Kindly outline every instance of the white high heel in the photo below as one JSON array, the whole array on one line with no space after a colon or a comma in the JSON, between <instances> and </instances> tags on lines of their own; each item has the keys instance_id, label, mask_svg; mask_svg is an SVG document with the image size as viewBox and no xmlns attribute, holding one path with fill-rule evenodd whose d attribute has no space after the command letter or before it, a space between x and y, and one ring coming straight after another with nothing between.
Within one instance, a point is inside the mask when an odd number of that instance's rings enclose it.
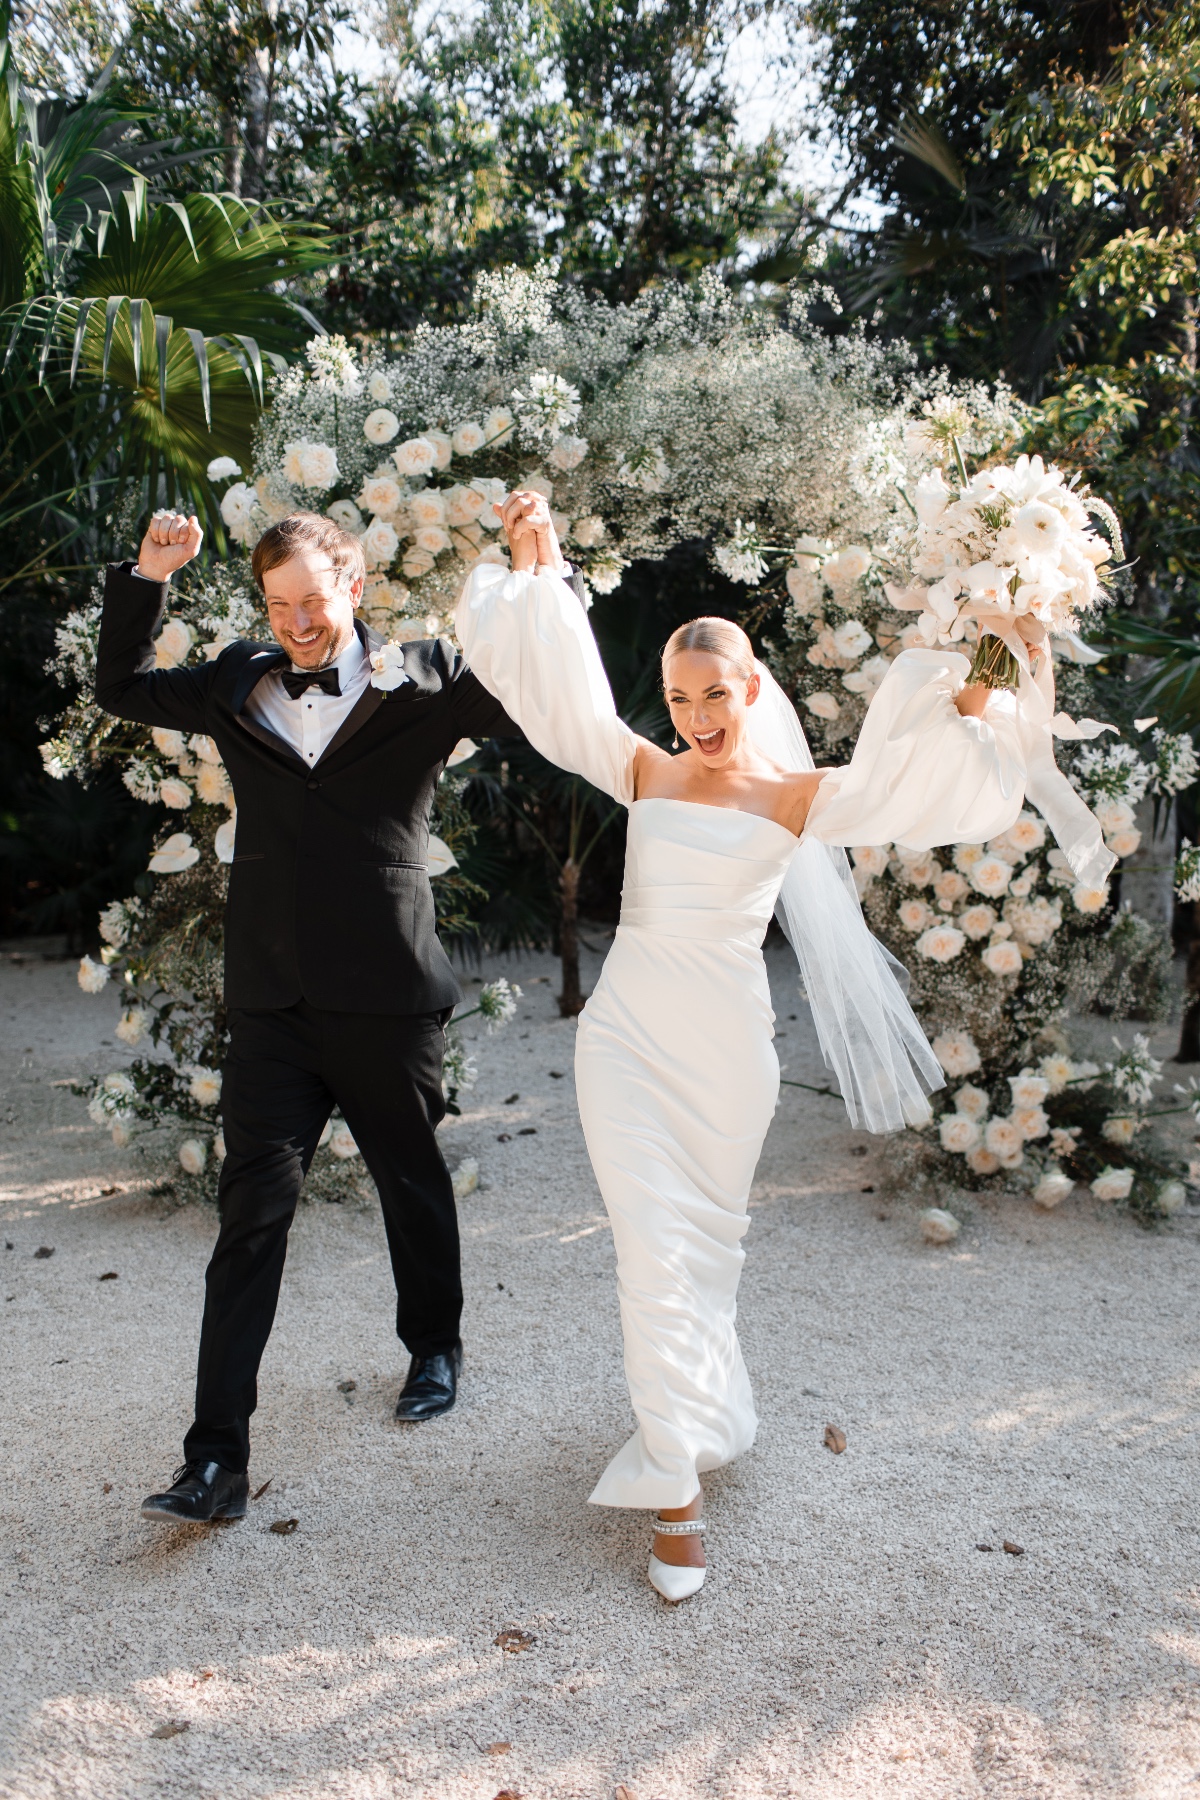
<instances>
[{"instance_id":1,"label":"white high heel","mask_svg":"<svg viewBox=\"0 0 1200 1800\"><path fill-rule=\"evenodd\" d=\"M651 1553L648 1566L648 1580L664 1599L676 1603L694 1595L704 1584L706 1568L702 1566L667 1564ZM654 1522L654 1532L667 1536L682 1536L703 1535L706 1523L701 1519L691 1520L665 1521L656 1515Z\"/></svg>"}]
</instances>

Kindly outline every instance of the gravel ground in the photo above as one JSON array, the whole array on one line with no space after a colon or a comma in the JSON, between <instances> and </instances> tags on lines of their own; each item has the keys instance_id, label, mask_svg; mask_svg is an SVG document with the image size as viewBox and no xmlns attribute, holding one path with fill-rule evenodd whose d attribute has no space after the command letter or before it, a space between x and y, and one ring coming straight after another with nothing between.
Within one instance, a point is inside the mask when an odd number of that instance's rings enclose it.
<instances>
[{"instance_id":1,"label":"gravel ground","mask_svg":"<svg viewBox=\"0 0 1200 1800\"><path fill-rule=\"evenodd\" d=\"M446 1135L449 1161L477 1155L486 1184L464 1202L467 1361L459 1409L445 1420L405 1429L390 1417L404 1362L392 1335L389 1269L375 1209L302 1208L263 1374L251 1479L264 1492L243 1524L171 1530L141 1522L137 1502L170 1473L187 1417L211 1212L166 1209L138 1160L116 1153L57 1079L121 1063L114 996L81 996L70 964L2 959L0 1139L4 1635L0 1674L0 1794L15 1800L343 1800L607 1799L621 1783L641 1800L758 1800L764 1796L1171 1796L1199 1791L1200 1717L1195 1431L1200 1213L1149 1233L1082 1194L1045 1216L1023 1198L974 1203L952 1248L923 1246L911 1202L886 1195L887 1147L850 1131L838 1104L786 1089L758 1174L740 1325L763 1423L754 1452L707 1481L710 1580L698 1599L670 1609L645 1584L646 1520L585 1505L594 1477L631 1427L620 1364L612 1248L573 1109L573 1025L556 1018L548 960L503 965L528 995L508 1033L479 1041L480 1084ZM818 1066L780 963L776 989L789 1074L811 1080ZM845 1429L844 1455L822 1446L827 1422ZM506 1629L529 1636L509 1652L494 1641Z\"/></svg>"}]
</instances>

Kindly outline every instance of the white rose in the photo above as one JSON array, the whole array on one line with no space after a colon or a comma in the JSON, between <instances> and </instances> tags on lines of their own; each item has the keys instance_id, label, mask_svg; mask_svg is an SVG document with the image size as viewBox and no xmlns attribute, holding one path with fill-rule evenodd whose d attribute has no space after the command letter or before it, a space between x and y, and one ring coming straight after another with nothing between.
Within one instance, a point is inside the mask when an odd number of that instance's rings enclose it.
<instances>
[{"instance_id":1,"label":"white rose","mask_svg":"<svg viewBox=\"0 0 1200 1800\"><path fill-rule=\"evenodd\" d=\"M855 865L864 869L873 877L881 876L886 870L888 865L888 850L886 846L859 846L851 849L850 853Z\"/></svg>"},{"instance_id":2,"label":"white rose","mask_svg":"<svg viewBox=\"0 0 1200 1800\"><path fill-rule=\"evenodd\" d=\"M913 897L901 902L897 910L897 915L902 926L913 934L923 931L934 922L935 916L925 901Z\"/></svg>"},{"instance_id":3,"label":"white rose","mask_svg":"<svg viewBox=\"0 0 1200 1800\"><path fill-rule=\"evenodd\" d=\"M966 1160L973 1173L982 1176L994 1174L1001 1166L999 1157L984 1145L968 1153Z\"/></svg>"},{"instance_id":4,"label":"white rose","mask_svg":"<svg viewBox=\"0 0 1200 1800\"><path fill-rule=\"evenodd\" d=\"M227 1154L227 1150L223 1130L219 1128L215 1135L212 1148L215 1160L219 1163L223 1163Z\"/></svg>"},{"instance_id":5,"label":"white rose","mask_svg":"<svg viewBox=\"0 0 1200 1800\"><path fill-rule=\"evenodd\" d=\"M903 869L905 879L912 885L920 888L930 886L940 872L940 865L927 851L915 852L897 845L897 853Z\"/></svg>"},{"instance_id":6,"label":"white rose","mask_svg":"<svg viewBox=\"0 0 1200 1800\"><path fill-rule=\"evenodd\" d=\"M850 619L843 622L832 634L833 642L838 656L848 660L860 657L871 647L873 641L869 632L855 619Z\"/></svg>"},{"instance_id":7,"label":"white rose","mask_svg":"<svg viewBox=\"0 0 1200 1800\"><path fill-rule=\"evenodd\" d=\"M971 870L985 855L984 849L979 844L963 844L956 847L953 853L953 865L969 876Z\"/></svg>"},{"instance_id":8,"label":"white rose","mask_svg":"<svg viewBox=\"0 0 1200 1800\"><path fill-rule=\"evenodd\" d=\"M444 470L449 466L453 455L453 444L449 435L439 429L431 429L422 433L434 450L434 466L439 470Z\"/></svg>"},{"instance_id":9,"label":"white rose","mask_svg":"<svg viewBox=\"0 0 1200 1800\"><path fill-rule=\"evenodd\" d=\"M1012 1116L1013 1123L1026 1141L1034 1141L1048 1135L1050 1130L1050 1124L1044 1109L1039 1106L1014 1109Z\"/></svg>"},{"instance_id":10,"label":"white rose","mask_svg":"<svg viewBox=\"0 0 1200 1800\"><path fill-rule=\"evenodd\" d=\"M234 540L244 545L253 533L254 512L258 502L256 492L243 482L237 482L230 487L222 497L219 508L222 519Z\"/></svg>"},{"instance_id":11,"label":"white rose","mask_svg":"<svg viewBox=\"0 0 1200 1800\"><path fill-rule=\"evenodd\" d=\"M954 1095L955 1109L977 1122L981 1122L986 1118L989 1108L989 1097L986 1091L973 1084L965 1083Z\"/></svg>"},{"instance_id":12,"label":"white rose","mask_svg":"<svg viewBox=\"0 0 1200 1800\"><path fill-rule=\"evenodd\" d=\"M189 1094L201 1107L215 1106L221 1097L222 1079L219 1071L198 1065L192 1072L189 1082Z\"/></svg>"},{"instance_id":13,"label":"white rose","mask_svg":"<svg viewBox=\"0 0 1200 1800\"><path fill-rule=\"evenodd\" d=\"M155 642L156 668L173 668L183 663L187 656L195 636L187 623L180 619L172 619L167 621Z\"/></svg>"},{"instance_id":14,"label":"white rose","mask_svg":"<svg viewBox=\"0 0 1200 1800\"><path fill-rule=\"evenodd\" d=\"M1176 1180L1168 1180L1160 1186L1156 1198L1158 1211L1167 1216L1174 1216L1182 1210L1187 1201L1187 1189L1183 1182Z\"/></svg>"},{"instance_id":15,"label":"white rose","mask_svg":"<svg viewBox=\"0 0 1200 1800\"><path fill-rule=\"evenodd\" d=\"M1012 865L993 855L984 855L968 870L968 878L976 891L990 897L996 897L1005 892L1013 873Z\"/></svg>"},{"instance_id":16,"label":"white rose","mask_svg":"<svg viewBox=\"0 0 1200 1800\"><path fill-rule=\"evenodd\" d=\"M409 515L415 527L443 525L447 517L447 503L442 491L437 489L425 489L411 496L408 505Z\"/></svg>"},{"instance_id":17,"label":"white rose","mask_svg":"<svg viewBox=\"0 0 1200 1800\"><path fill-rule=\"evenodd\" d=\"M1134 1171L1127 1169L1119 1169L1109 1165L1090 1184L1091 1191L1096 1198L1103 1200L1119 1200L1128 1198L1133 1185Z\"/></svg>"},{"instance_id":18,"label":"white rose","mask_svg":"<svg viewBox=\"0 0 1200 1800\"><path fill-rule=\"evenodd\" d=\"M1046 839L1046 827L1040 819L1028 812L1023 812L1015 823L1009 829L1006 835L1013 847L1026 856L1042 848Z\"/></svg>"},{"instance_id":19,"label":"white rose","mask_svg":"<svg viewBox=\"0 0 1200 1800\"><path fill-rule=\"evenodd\" d=\"M571 522L568 515L556 509L550 509L550 521L556 536L560 542L566 541L570 533Z\"/></svg>"},{"instance_id":20,"label":"white rose","mask_svg":"<svg viewBox=\"0 0 1200 1800\"><path fill-rule=\"evenodd\" d=\"M966 940L960 931L950 925L934 925L928 929L917 939L915 947L920 954L930 960L946 964L961 952Z\"/></svg>"},{"instance_id":21,"label":"white rose","mask_svg":"<svg viewBox=\"0 0 1200 1800\"><path fill-rule=\"evenodd\" d=\"M169 777L160 782L158 796L160 801L169 808L176 810L184 810L190 805L192 798L192 791L186 782L177 777Z\"/></svg>"},{"instance_id":22,"label":"white rose","mask_svg":"<svg viewBox=\"0 0 1200 1800\"><path fill-rule=\"evenodd\" d=\"M802 616L807 616L819 611L822 595L822 585L816 573L802 566L792 566L787 569L785 578L788 592L794 610Z\"/></svg>"},{"instance_id":23,"label":"white rose","mask_svg":"<svg viewBox=\"0 0 1200 1800\"><path fill-rule=\"evenodd\" d=\"M1118 832L1132 828L1135 822L1135 815L1131 806L1125 801L1117 799L1101 799L1094 808L1094 813L1104 833Z\"/></svg>"},{"instance_id":24,"label":"white rose","mask_svg":"<svg viewBox=\"0 0 1200 1800\"><path fill-rule=\"evenodd\" d=\"M960 1223L956 1217L945 1209L937 1208L927 1208L919 1214L918 1221L923 1239L932 1244L943 1244L951 1242L958 1236L961 1228Z\"/></svg>"},{"instance_id":25,"label":"white rose","mask_svg":"<svg viewBox=\"0 0 1200 1800\"><path fill-rule=\"evenodd\" d=\"M952 1031L940 1034L933 1040L932 1047L934 1054L947 1076L954 1079L970 1074L981 1067L981 1057L975 1042L966 1031Z\"/></svg>"},{"instance_id":26,"label":"white rose","mask_svg":"<svg viewBox=\"0 0 1200 1800\"><path fill-rule=\"evenodd\" d=\"M969 938L977 941L989 936L997 921L997 915L991 907L980 904L967 909L958 917L958 924Z\"/></svg>"},{"instance_id":27,"label":"white rose","mask_svg":"<svg viewBox=\"0 0 1200 1800\"><path fill-rule=\"evenodd\" d=\"M427 435L403 441L393 453L393 461L401 476L412 477L426 474L437 464L437 450Z\"/></svg>"},{"instance_id":28,"label":"white rose","mask_svg":"<svg viewBox=\"0 0 1200 1800\"><path fill-rule=\"evenodd\" d=\"M228 819L220 826L215 834L214 843L214 851L219 862L230 865L233 861L236 831L236 819Z\"/></svg>"},{"instance_id":29,"label":"white rose","mask_svg":"<svg viewBox=\"0 0 1200 1800\"><path fill-rule=\"evenodd\" d=\"M184 1172L192 1176L198 1176L203 1173L207 1160L207 1149L204 1143L196 1138L187 1138L179 1145L178 1160Z\"/></svg>"},{"instance_id":30,"label":"white rose","mask_svg":"<svg viewBox=\"0 0 1200 1800\"><path fill-rule=\"evenodd\" d=\"M454 454L460 456L472 456L484 447L488 440L487 434L483 426L478 421L466 421L459 425L452 435L451 441Z\"/></svg>"},{"instance_id":31,"label":"white rose","mask_svg":"<svg viewBox=\"0 0 1200 1800\"><path fill-rule=\"evenodd\" d=\"M956 869L946 869L937 875L933 883L934 894L939 900L952 903L964 897L969 891L967 880Z\"/></svg>"},{"instance_id":32,"label":"white rose","mask_svg":"<svg viewBox=\"0 0 1200 1800\"><path fill-rule=\"evenodd\" d=\"M338 479L338 464L335 450L331 446L299 439L284 446L283 474L286 480L294 486L325 490L335 485Z\"/></svg>"},{"instance_id":33,"label":"white rose","mask_svg":"<svg viewBox=\"0 0 1200 1800\"><path fill-rule=\"evenodd\" d=\"M401 565L404 576L410 580L415 580L428 573L435 567L435 557L420 547L412 547L406 551Z\"/></svg>"},{"instance_id":34,"label":"white rose","mask_svg":"<svg viewBox=\"0 0 1200 1800\"><path fill-rule=\"evenodd\" d=\"M105 966L94 961L87 954L80 959L77 975L78 984L83 991L93 994L98 993L107 983L110 977L110 970Z\"/></svg>"},{"instance_id":35,"label":"white rose","mask_svg":"<svg viewBox=\"0 0 1200 1800\"><path fill-rule=\"evenodd\" d=\"M1023 1069L1019 1075L1008 1077L1013 1108L1040 1107L1051 1090L1050 1081L1043 1075L1034 1073L1028 1069Z\"/></svg>"},{"instance_id":36,"label":"white rose","mask_svg":"<svg viewBox=\"0 0 1200 1800\"><path fill-rule=\"evenodd\" d=\"M1138 850L1141 840L1140 830L1131 829L1109 833L1106 838L1107 847L1119 858L1128 857Z\"/></svg>"},{"instance_id":37,"label":"white rose","mask_svg":"<svg viewBox=\"0 0 1200 1800\"><path fill-rule=\"evenodd\" d=\"M944 1113L939 1123L939 1134L942 1147L953 1154L965 1154L979 1145L981 1137L980 1127L975 1121L960 1113Z\"/></svg>"},{"instance_id":38,"label":"white rose","mask_svg":"<svg viewBox=\"0 0 1200 1800\"><path fill-rule=\"evenodd\" d=\"M342 1121L334 1126L329 1139L329 1148L333 1155L342 1160L349 1160L359 1154L359 1149L347 1125Z\"/></svg>"},{"instance_id":39,"label":"white rose","mask_svg":"<svg viewBox=\"0 0 1200 1800\"><path fill-rule=\"evenodd\" d=\"M1023 1156L1024 1137L1013 1118L999 1117L989 1121L985 1128L985 1145L1005 1164L1011 1167L1010 1158Z\"/></svg>"},{"instance_id":40,"label":"white rose","mask_svg":"<svg viewBox=\"0 0 1200 1800\"><path fill-rule=\"evenodd\" d=\"M392 397L392 384L387 374L382 371L376 371L370 375L367 384L367 391L369 398L377 403L382 403Z\"/></svg>"},{"instance_id":41,"label":"white rose","mask_svg":"<svg viewBox=\"0 0 1200 1800\"><path fill-rule=\"evenodd\" d=\"M991 973L999 977L1012 975L1021 969L1023 960L1019 946L1013 941L1006 939L999 939L991 942L982 953L981 960Z\"/></svg>"},{"instance_id":42,"label":"white rose","mask_svg":"<svg viewBox=\"0 0 1200 1800\"><path fill-rule=\"evenodd\" d=\"M490 410L484 417L483 426L487 443L493 447L498 447L511 441L515 431L515 416L508 408L498 407Z\"/></svg>"},{"instance_id":43,"label":"white rose","mask_svg":"<svg viewBox=\"0 0 1200 1800\"><path fill-rule=\"evenodd\" d=\"M188 833L176 833L169 836L151 857L147 868L153 873L181 873L198 861L200 852L194 846Z\"/></svg>"},{"instance_id":44,"label":"white rose","mask_svg":"<svg viewBox=\"0 0 1200 1800\"><path fill-rule=\"evenodd\" d=\"M565 473L570 472L578 468L586 456L589 446L589 441L581 436L564 435L555 442L548 454L548 460L553 468Z\"/></svg>"},{"instance_id":45,"label":"white rose","mask_svg":"<svg viewBox=\"0 0 1200 1800\"><path fill-rule=\"evenodd\" d=\"M1061 1203L1071 1192L1075 1184L1073 1179L1060 1168L1055 1165L1050 1165L1045 1169L1033 1191L1033 1197L1036 1204L1046 1210L1052 1209Z\"/></svg>"},{"instance_id":46,"label":"white rose","mask_svg":"<svg viewBox=\"0 0 1200 1800\"><path fill-rule=\"evenodd\" d=\"M358 496L358 505L373 515L394 515L400 507L405 497L401 484L390 474L377 473L365 478ZM361 515L357 529L362 529ZM348 524L346 529L356 529Z\"/></svg>"},{"instance_id":47,"label":"white rose","mask_svg":"<svg viewBox=\"0 0 1200 1800\"><path fill-rule=\"evenodd\" d=\"M486 504L486 498L481 487L474 484L456 484L442 493L444 521L452 525L463 526L477 521ZM419 523L441 523L441 520L417 520L414 512L414 520Z\"/></svg>"},{"instance_id":48,"label":"white rose","mask_svg":"<svg viewBox=\"0 0 1200 1800\"><path fill-rule=\"evenodd\" d=\"M1131 1144L1137 1131L1137 1120L1130 1116L1114 1116L1104 1121L1102 1127L1102 1135L1107 1140L1122 1146Z\"/></svg>"},{"instance_id":49,"label":"white rose","mask_svg":"<svg viewBox=\"0 0 1200 1800\"><path fill-rule=\"evenodd\" d=\"M397 435L400 428L400 422L395 413L386 408L377 408L368 414L364 422L364 434L368 441L375 445L383 445L392 441Z\"/></svg>"},{"instance_id":50,"label":"white rose","mask_svg":"<svg viewBox=\"0 0 1200 1800\"><path fill-rule=\"evenodd\" d=\"M803 704L818 717L830 721L837 720L841 708L836 698L831 692L821 690L807 696Z\"/></svg>"},{"instance_id":51,"label":"white rose","mask_svg":"<svg viewBox=\"0 0 1200 1800\"><path fill-rule=\"evenodd\" d=\"M365 558L369 567L386 567L394 558L400 548L400 540L392 524L381 517L375 517L362 535L361 541Z\"/></svg>"},{"instance_id":52,"label":"white rose","mask_svg":"<svg viewBox=\"0 0 1200 1800\"><path fill-rule=\"evenodd\" d=\"M845 673L842 677L842 684L848 690L862 695L869 700L878 692L891 667L888 657L877 655L867 659L859 669Z\"/></svg>"},{"instance_id":53,"label":"white rose","mask_svg":"<svg viewBox=\"0 0 1200 1800\"><path fill-rule=\"evenodd\" d=\"M1093 888L1077 883L1072 889L1071 899L1076 909L1083 914L1096 914L1104 910L1108 903L1109 891L1107 884L1101 888Z\"/></svg>"},{"instance_id":54,"label":"white rose","mask_svg":"<svg viewBox=\"0 0 1200 1800\"><path fill-rule=\"evenodd\" d=\"M445 528L437 524L420 528L415 534L415 541L417 548L435 556L451 548L451 539Z\"/></svg>"}]
</instances>

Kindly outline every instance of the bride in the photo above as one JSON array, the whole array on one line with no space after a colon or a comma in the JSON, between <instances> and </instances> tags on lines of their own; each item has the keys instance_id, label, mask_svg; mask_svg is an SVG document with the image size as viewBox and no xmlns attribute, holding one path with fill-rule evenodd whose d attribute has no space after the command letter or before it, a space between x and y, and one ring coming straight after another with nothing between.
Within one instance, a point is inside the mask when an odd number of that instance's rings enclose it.
<instances>
[{"instance_id":1,"label":"bride","mask_svg":"<svg viewBox=\"0 0 1200 1800\"><path fill-rule=\"evenodd\" d=\"M600 979L579 1020L576 1059L578 1101L587 1146L614 1232L625 1368L638 1430L607 1466L590 1498L596 1504L657 1510L648 1579L671 1602L693 1595L704 1582L700 1477L750 1447L758 1423L734 1325L749 1189L780 1088L762 940L776 906L799 961L826 1060L836 1072L852 1121L878 1132L926 1122L942 1073L895 978L899 968L866 929L841 846L898 841L916 848L994 837L1014 823L1024 799L1024 774L1009 696L965 685L966 658L933 650L902 653L873 701L849 767L817 771L793 708L733 622L701 617L674 631L662 655L663 690L681 754L671 754L635 734L618 716L584 609L572 589L544 499L526 490L498 506L513 564L476 563L457 607L456 630L474 672L546 758L585 777L630 809L621 920Z\"/></svg>"}]
</instances>

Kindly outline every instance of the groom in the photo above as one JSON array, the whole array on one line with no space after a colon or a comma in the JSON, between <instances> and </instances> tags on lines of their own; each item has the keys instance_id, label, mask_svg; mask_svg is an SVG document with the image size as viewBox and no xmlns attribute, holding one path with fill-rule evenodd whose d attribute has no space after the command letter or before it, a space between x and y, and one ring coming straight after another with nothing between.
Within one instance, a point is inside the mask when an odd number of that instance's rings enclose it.
<instances>
[{"instance_id":1,"label":"groom","mask_svg":"<svg viewBox=\"0 0 1200 1800\"><path fill-rule=\"evenodd\" d=\"M303 1180L334 1105L339 1106L379 1191L397 1292L397 1331L412 1360L395 1414L407 1422L428 1419L453 1407L461 1362L459 1237L451 1180L434 1135L441 1118L444 1027L461 994L437 934L427 863L428 820L440 773L460 738L517 734L517 728L444 638L407 643L399 686L373 686L371 653L381 642L355 618L366 575L361 543L324 517L297 512L268 529L253 551L252 568L278 648L238 640L204 666L157 669L154 641L168 603L171 575L197 555L203 535L195 517L161 512L151 522L136 561L108 571L98 652L96 696L101 707L125 720L212 737L229 773L238 810L225 936L225 995L231 1037L220 1103L226 1151L219 1187L220 1230L207 1274L193 1423L184 1440L184 1463L168 1490L145 1499L143 1517L173 1522L242 1517L247 1509L250 1416L257 1405L257 1371L274 1318L290 1226Z\"/></svg>"}]
</instances>

